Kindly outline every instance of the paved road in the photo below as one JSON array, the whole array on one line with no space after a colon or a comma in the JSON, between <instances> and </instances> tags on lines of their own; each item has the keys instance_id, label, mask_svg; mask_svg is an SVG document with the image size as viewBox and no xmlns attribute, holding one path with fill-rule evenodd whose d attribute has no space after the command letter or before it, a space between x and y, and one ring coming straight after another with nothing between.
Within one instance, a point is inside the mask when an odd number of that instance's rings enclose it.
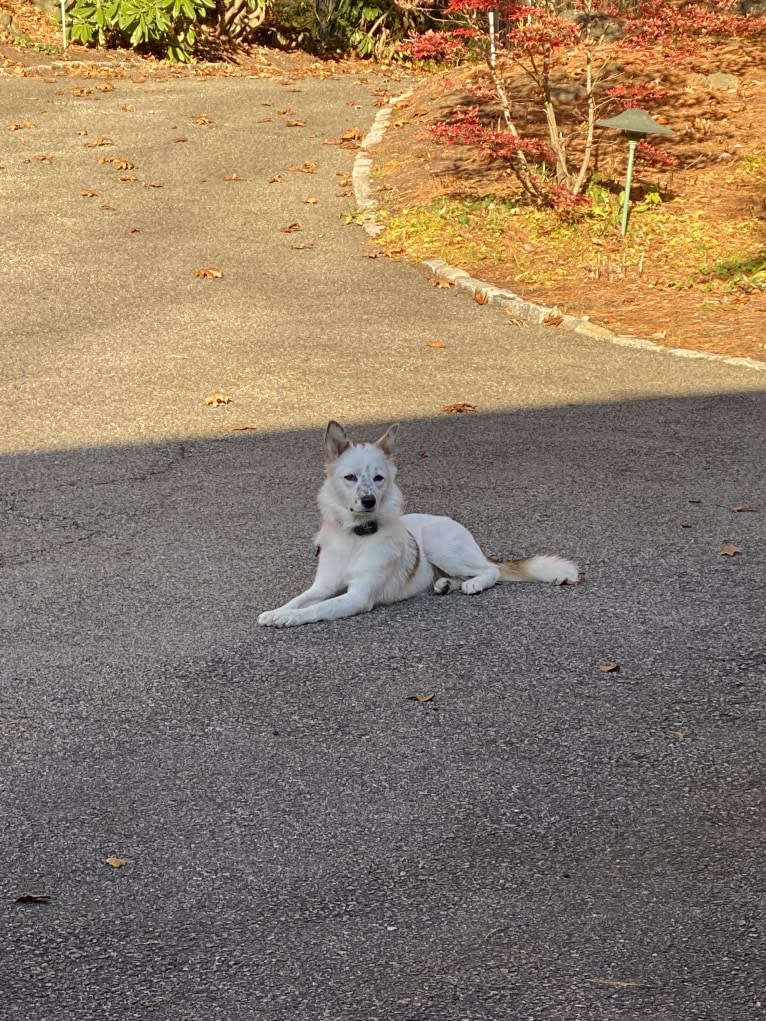
<instances>
[{"instance_id":1,"label":"paved road","mask_svg":"<svg viewBox=\"0 0 766 1021\"><path fill-rule=\"evenodd\" d=\"M366 80L0 79L2 555L0 977L4 1018L224 1021L750 1021L764 1016L763 682L766 677L764 594L764 373L615 346L559 331L509 325L499 311L430 285L415 267L369 258L365 233L342 219L353 152L323 142L373 122L376 80ZM340 623L276 632L255 627L257 613L296 592L310 577L322 427L334 416L367 437L401 419L401 481L411 509L451 512L473 528L491 554L558 551L582 563L588 582L574 589L508 585L476 597L424 598ZM447 417L443 404L473 402L477 414ZM221 389L232 403L208 408L203 397ZM194 271L213 266L224 276L198 280ZM30 893L50 903L16 903Z\"/></svg>"}]
</instances>

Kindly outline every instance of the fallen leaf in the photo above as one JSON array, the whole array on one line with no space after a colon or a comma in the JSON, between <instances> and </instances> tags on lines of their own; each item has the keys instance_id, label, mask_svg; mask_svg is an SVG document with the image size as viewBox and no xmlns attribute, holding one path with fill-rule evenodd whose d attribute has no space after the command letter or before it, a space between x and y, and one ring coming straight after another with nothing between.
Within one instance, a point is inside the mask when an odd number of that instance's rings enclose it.
<instances>
[{"instance_id":1,"label":"fallen leaf","mask_svg":"<svg viewBox=\"0 0 766 1021\"><path fill-rule=\"evenodd\" d=\"M730 510L735 513L758 513L758 508L754 506L736 505L732 505Z\"/></svg>"},{"instance_id":2,"label":"fallen leaf","mask_svg":"<svg viewBox=\"0 0 766 1021\"><path fill-rule=\"evenodd\" d=\"M428 453L423 447L419 448L417 452L417 456L422 459L424 459L428 457Z\"/></svg>"},{"instance_id":3,"label":"fallen leaf","mask_svg":"<svg viewBox=\"0 0 766 1021\"><path fill-rule=\"evenodd\" d=\"M98 197L98 193L92 190L86 189L88 190L84 190L80 193L82 197L92 198L93 197Z\"/></svg>"},{"instance_id":4,"label":"fallen leaf","mask_svg":"<svg viewBox=\"0 0 766 1021\"><path fill-rule=\"evenodd\" d=\"M306 127L306 122L302 120L297 119L295 120L289 120L285 123L287 127Z\"/></svg>"},{"instance_id":5,"label":"fallen leaf","mask_svg":"<svg viewBox=\"0 0 766 1021\"><path fill-rule=\"evenodd\" d=\"M315 205L318 203L318 199L314 197L309 197L304 200L304 204Z\"/></svg>"},{"instance_id":6,"label":"fallen leaf","mask_svg":"<svg viewBox=\"0 0 766 1021\"><path fill-rule=\"evenodd\" d=\"M419 703L424 703L428 702L433 701L435 697L435 693L430 693L426 694L415 694L407 696L403 699L406 700L415 701Z\"/></svg>"},{"instance_id":7,"label":"fallen leaf","mask_svg":"<svg viewBox=\"0 0 766 1021\"><path fill-rule=\"evenodd\" d=\"M16 903L49 904L52 898L48 895L24 894L16 898Z\"/></svg>"},{"instance_id":8,"label":"fallen leaf","mask_svg":"<svg viewBox=\"0 0 766 1021\"><path fill-rule=\"evenodd\" d=\"M476 406L472 404L464 402L460 402L458 403L443 405L443 411L448 414L461 414L473 412L477 410Z\"/></svg>"},{"instance_id":9,"label":"fallen leaf","mask_svg":"<svg viewBox=\"0 0 766 1021\"><path fill-rule=\"evenodd\" d=\"M84 148L93 148L100 147L106 145L111 144L111 139L106 136L98 136L97 138L91 141L84 143Z\"/></svg>"},{"instance_id":10,"label":"fallen leaf","mask_svg":"<svg viewBox=\"0 0 766 1021\"><path fill-rule=\"evenodd\" d=\"M721 547L719 551L719 555L724 556L734 556L742 552L742 549L731 543L726 543Z\"/></svg>"},{"instance_id":11,"label":"fallen leaf","mask_svg":"<svg viewBox=\"0 0 766 1021\"><path fill-rule=\"evenodd\" d=\"M223 176L224 181L229 182L239 181L241 180L238 174L236 172L231 174Z\"/></svg>"},{"instance_id":12,"label":"fallen leaf","mask_svg":"<svg viewBox=\"0 0 766 1021\"><path fill-rule=\"evenodd\" d=\"M134 227L136 226L132 226L128 228L129 233L138 233L140 232L140 228Z\"/></svg>"},{"instance_id":13,"label":"fallen leaf","mask_svg":"<svg viewBox=\"0 0 766 1021\"><path fill-rule=\"evenodd\" d=\"M337 139L329 138L330 137L323 139L323 144L326 145L339 145L339 141Z\"/></svg>"},{"instance_id":14,"label":"fallen leaf","mask_svg":"<svg viewBox=\"0 0 766 1021\"><path fill-rule=\"evenodd\" d=\"M529 327L529 321L521 317L516 316L506 313L507 320L508 324L513 326L520 327Z\"/></svg>"},{"instance_id":15,"label":"fallen leaf","mask_svg":"<svg viewBox=\"0 0 766 1021\"><path fill-rule=\"evenodd\" d=\"M478 289L473 293L474 301L478 304L483 305L488 303L489 297L486 291Z\"/></svg>"},{"instance_id":16,"label":"fallen leaf","mask_svg":"<svg viewBox=\"0 0 766 1021\"><path fill-rule=\"evenodd\" d=\"M259 428L255 426L246 424L233 423L235 424L228 424L223 426L224 431L234 432L245 431L254 431Z\"/></svg>"},{"instance_id":17,"label":"fallen leaf","mask_svg":"<svg viewBox=\"0 0 766 1021\"><path fill-rule=\"evenodd\" d=\"M437 339L426 342L426 347L433 349L445 349L447 345L442 341Z\"/></svg>"},{"instance_id":18,"label":"fallen leaf","mask_svg":"<svg viewBox=\"0 0 766 1021\"><path fill-rule=\"evenodd\" d=\"M194 271L194 277L200 279L219 279L223 277L222 271L216 267L204 267Z\"/></svg>"},{"instance_id":19,"label":"fallen leaf","mask_svg":"<svg viewBox=\"0 0 766 1021\"><path fill-rule=\"evenodd\" d=\"M132 170L137 169L137 165L126 159L115 156L103 156L98 158L98 163L101 165L111 164L116 170Z\"/></svg>"},{"instance_id":20,"label":"fallen leaf","mask_svg":"<svg viewBox=\"0 0 766 1021\"><path fill-rule=\"evenodd\" d=\"M185 136L178 136L173 140L177 143L184 143L188 141L188 138Z\"/></svg>"},{"instance_id":21,"label":"fallen leaf","mask_svg":"<svg viewBox=\"0 0 766 1021\"><path fill-rule=\"evenodd\" d=\"M361 130L355 127L343 132L340 137L341 142L358 141L363 138L363 134Z\"/></svg>"},{"instance_id":22,"label":"fallen leaf","mask_svg":"<svg viewBox=\"0 0 766 1021\"><path fill-rule=\"evenodd\" d=\"M379 253L377 252L366 252L368 253L364 253L363 257L370 259L377 259Z\"/></svg>"},{"instance_id":23,"label":"fallen leaf","mask_svg":"<svg viewBox=\"0 0 766 1021\"><path fill-rule=\"evenodd\" d=\"M286 227L279 228L280 232L287 233L291 233L299 231L302 229L300 224L298 222L294 222L285 226Z\"/></svg>"},{"instance_id":24,"label":"fallen leaf","mask_svg":"<svg viewBox=\"0 0 766 1021\"><path fill-rule=\"evenodd\" d=\"M200 125L206 125L212 123L211 119L208 115L203 113L193 117L193 123Z\"/></svg>"},{"instance_id":25,"label":"fallen leaf","mask_svg":"<svg viewBox=\"0 0 766 1021\"><path fill-rule=\"evenodd\" d=\"M225 405L231 403L231 397L226 392L216 391L205 397L204 402L206 406L217 407L221 405Z\"/></svg>"},{"instance_id":26,"label":"fallen leaf","mask_svg":"<svg viewBox=\"0 0 766 1021\"><path fill-rule=\"evenodd\" d=\"M549 326L559 326L563 321L563 315L556 312L550 312L542 320L542 325Z\"/></svg>"},{"instance_id":27,"label":"fallen leaf","mask_svg":"<svg viewBox=\"0 0 766 1021\"><path fill-rule=\"evenodd\" d=\"M312 249L316 246L313 242L307 242L303 243L291 245L291 249L298 250Z\"/></svg>"},{"instance_id":28,"label":"fallen leaf","mask_svg":"<svg viewBox=\"0 0 766 1021\"><path fill-rule=\"evenodd\" d=\"M288 169L293 172L311 173L315 173L317 169L317 164L312 161L307 161L300 165L291 165Z\"/></svg>"},{"instance_id":29,"label":"fallen leaf","mask_svg":"<svg viewBox=\"0 0 766 1021\"><path fill-rule=\"evenodd\" d=\"M453 282L439 277L434 276L428 279L431 285L437 288L443 288L445 289L453 287Z\"/></svg>"},{"instance_id":30,"label":"fallen leaf","mask_svg":"<svg viewBox=\"0 0 766 1021\"><path fill-rule=\"evenodd\" d=\"M295 115L295 110L291 108L285 108L277 111L279 115L286 116L291 116Z\"/></svg>"},{"instance_id":31,"label":"fallen leaf","mask_svg":"<svg viewBox=\"0 0 766 1021\"><path fill-rule=\"evenodd\" d=\"M86 97L92 95L92 89L85 87L80 87L72 90L71 94L75 97Z\"/></svg>"},{"instance_id":32,"label":"fallen leaf","mask_svg":"<svg viewBox=\"0 0 766 1021\"><path fill-rule=\"evenodd\" d=\"M123 113L124 112L133 112L136 110L135 109L134 105L130 104L126 104L122 106Z\"/></svg>"},{"instance_id":33,"label":"fallen leaf","mask_svg":"<svg viewBox=\"0 0 766 1021\"><path fill-rule=\"evenodd\" d=\"M27 129L31 129L35 127L33 123L25 119L18 122L8 125L7 130L12 131Z\"/></svg>"},{"instance_id":34,"label":"fallen leaf","mask_svg":"<svg viewBox=\"0 0 766 1021\"><path fill-rule=\"evenodd\" d=\"M118 856L111 856L105 859L105 863L111 866L112 868L117 869L121 868L127 864L128 859Z\"/></svg>"},{"instance_id":35,"label":"fallen leaf","mask_svg":"<svg viewBox=\"0 0 766 1021\"><path fill-rule=\"evenodd\" d=\"M283 179L281 174L274 174L269 178L268 182L269 184L274 183L280 183Z\"/></svg>"},{"instance_id":36,"label":"fallen leaf","mask_svg":"<svg viewBox=\"0 0 766 1021\"><path fill-rule=\"evenodd\" d=\"M604 663L600 664L598 668L600 672L605 673L615 673L620 672L622 666L618 663Z\"/></svg>"},{"instance_id":37,"label":"fallen leaf","mask_svg":"<svg viewBox=\"0 0 766 1021\"><path fill-rule=\"evenodd\" d=\"M112 206L108 204L104 203L100 207L102 210L107 211L115 211L115 207Z\"/></svg>"},{"instance_id":38,"label":"fallen leaf","mask_svg":"<svg viewBox=\"0 0 766 1021\"><path fill-rule=\"evenodd\" d=\"M41 153L37 153L35 157L36 160L43 163L51 164L55 162L55 158L47 154Z\"/></svg>"},{"instance_id":39,"label":"fallen leaf","mask_svg":"<svg viewBox=\"0 0 766 1021\"><path fill-rule=\"evenodd\" d=\"M104 93L114 91L114 85L108 82L106 82L97 86L96 87L97 91Z\"/></svg>"},{"instance_id":40,"label":"fallen leaf","mask_svg":"<svg viewBox=\"0 0 766 1021\"><path fill-rule=\"evenodd\" d=\"M684 732L680 730L672 730L671 733L681 742L683 742L685 738Z\"/></svg>"}]
</instances>

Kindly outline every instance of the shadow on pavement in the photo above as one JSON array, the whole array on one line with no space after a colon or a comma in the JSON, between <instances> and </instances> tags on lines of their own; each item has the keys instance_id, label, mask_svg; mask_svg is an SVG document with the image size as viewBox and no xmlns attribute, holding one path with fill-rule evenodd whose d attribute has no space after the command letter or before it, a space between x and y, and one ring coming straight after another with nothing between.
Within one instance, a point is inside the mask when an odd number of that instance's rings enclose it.
<instances>
[{"instance_id":1,"label":"shadow on pavement","mask_svg":"<svg viewBox=\"0 0 766 1021\"><path fill-rule=\"evenodd\" d=\"M277 434L242 433L163 444L27 454L3 458L3 871L2 983L8 1018L110 1018L458 1021L462 1019L740 1019L761 1017L764 874L762 691L765 678L763 394L751 393L554 408L403 422L398 462L408 509L451 514L470 526L491 556L556 551L580 561L588 578L580 587L502 586L475 598L427 596L346 621L278 632L255 627L256 614L300 590L313 574L314 495L321 473L321 429ZM358 438L375 438L382 422L350 428ZM26 894L50 896L50 903L15 903ZM724 542L741 548L737 556L719 555ZM127 859L120 869L104 864L110 854Z\"/></svg>"}]
</instances>

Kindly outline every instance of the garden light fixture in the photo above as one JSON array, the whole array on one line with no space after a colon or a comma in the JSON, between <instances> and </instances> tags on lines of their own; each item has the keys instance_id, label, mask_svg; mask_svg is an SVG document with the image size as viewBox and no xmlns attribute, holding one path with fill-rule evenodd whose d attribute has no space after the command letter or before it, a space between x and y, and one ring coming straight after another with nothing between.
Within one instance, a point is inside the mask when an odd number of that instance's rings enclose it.
<instances>
[{"instance_id":1,"label":"garden light fixture","mask_svg":"<svg viewBox=\"0 0 766 1021\"><path fill-rule=\"evenodd\" d=\"M621 235L625 236L627 228L634 158L637 145L647 134L657 134L671 136L675 133L670 129L654 120L647 111L637 108L630 108L611 118L597 121L596 126L621 130L628 140L628 158L621 224Z\"/></svg>"}]
</instances>

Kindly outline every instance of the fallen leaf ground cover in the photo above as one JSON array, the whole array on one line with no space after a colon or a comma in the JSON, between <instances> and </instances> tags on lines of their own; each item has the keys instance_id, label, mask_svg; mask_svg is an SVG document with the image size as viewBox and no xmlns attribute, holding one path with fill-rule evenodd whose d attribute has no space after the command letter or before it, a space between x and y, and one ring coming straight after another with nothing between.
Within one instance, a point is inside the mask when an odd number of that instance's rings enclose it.
<instances>
[{"instance_id":1,"label":"fallen leaf ground cover","mask_svg":"<svg viewBox=\"0 0 766 1021\"><path fill-rule=\"evenodd\" d=\"M391 127L376 154L376 181L386 229L380 241L390 257L439 258L531 301L589 319L615 332L646 338L670 346L766 361L766 43L750 39L709 45L698 55L666 64L661 53L642 55L641 70L625 68L626 81L651 83L667 92L661 102L642 104L674 131L674 137L660 144L678 164L670 170L636 164L631 194L633 201L627 237L619 233L620 192L624 186L627 146L619 132L598 131L595 167L599 183L591 189L592 214L574 221L520 201L518 184L504 162L465 146L435 142L431 127L491 101L482 96L487 83L484 65L442 69L421 83L409 99L397 106ZM528 131L535 132L535 93L519 71L512 79L514 105L522 120L529 109Z\"/></svg>"}]
</instances>

